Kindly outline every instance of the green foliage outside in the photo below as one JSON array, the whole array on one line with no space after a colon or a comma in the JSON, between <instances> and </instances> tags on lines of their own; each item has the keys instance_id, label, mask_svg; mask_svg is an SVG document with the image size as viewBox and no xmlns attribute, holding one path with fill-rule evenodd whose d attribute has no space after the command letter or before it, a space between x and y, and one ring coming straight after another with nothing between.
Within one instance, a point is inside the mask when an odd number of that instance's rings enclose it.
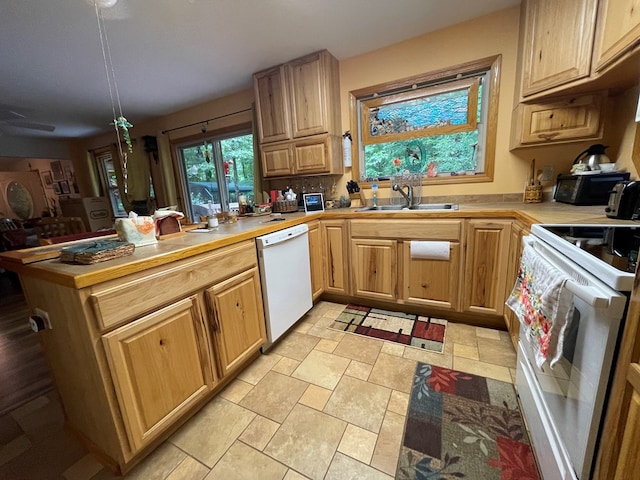
<instances>
[{"instance_id":1,"label":"green foliage outside","mask_svg":"<svg viewBox=\"0 0 640 480\"><path fill-rule=\"evenodd\" d=\"M252 186L254 182L254 155L253 136L250 134L219 140L222 154L222 161L228 163L228 175L226 181L231 184L246 185ZM188 183L195 182L211 182L213 190L218 191L213 185L218 181L215 170L213 144L208 141L199 144L183 148L182 153ZM211 200L198 192L191 191L191 198L192 204L206 204ZM232 198L236 198L232 189ZM247 197L253 197L252 191ZM220 201L216 193L216 201Z\"/></svg>"},{"instance_id":2,"label":"green foliage outside","mask_svg":"<svg viewBox=\"0 0 640 480\"><path fill-rule=\"evenodd\" d=\"M426 174L429 163L436 162L437 173L456 173L466 171L475 171L477 164L477 158L476 151L478 139L478 130L474 131L427 137L416 139L368 145L364 146L365 158L365 176L373 178L389 176L405 172ZM400 165L396 166L393 162L396 158L400 160Z\"/></svg>"},{"instance_id":3,"label":"green foliage outside","mask_svg":"<svg viewBox=\"0 0 640 480\"><path fill-rule=\"evenodd\" d=\"M413 174L427 175L427 170L431 162L435 162L435 168L438 174L456 174L464 172L476 172L477 166L478 129L473 131L439 135L429 135L429 130L422 130L427 136L419 137L417 131L415 139L366 145L364 147L364 176L368 179L397 175L408 171ZM402 119L407 124L429 125L462 123L458 120L452 121L462 114L466 118L466 92L453 91L439 94L431 97L432 102L421 104L421 109L416 109L413 100L397 104L389 111L395 118L384 118L400 124ZM477 119L482 118L482 97L486 93L481 82L478 93L480 99L475 114ZM395 159L399 159L399 165L396 165ZM429 87L425 87L425 92L429 92Z\"/></svg>"}]
</instances>

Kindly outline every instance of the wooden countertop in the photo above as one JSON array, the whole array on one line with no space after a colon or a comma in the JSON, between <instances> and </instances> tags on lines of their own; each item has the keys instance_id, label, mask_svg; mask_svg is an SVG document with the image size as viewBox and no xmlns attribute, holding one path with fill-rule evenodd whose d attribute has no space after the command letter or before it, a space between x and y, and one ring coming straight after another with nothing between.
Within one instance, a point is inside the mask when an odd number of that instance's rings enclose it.
<instances>
[{"instance_id":1,"label":"wooden countertop","mask_svg":"<svg viewBox=\"0 0 640 480\"><path fill-rule=\"evenodd\" d=\"M353 209L336 209L322 213L306 214L302 212L288 213L281 216L284 220L274 221L268 216L245 217L232 224L221 224L215 231L204 233L185 233L159 240L158 244L138 247L132 255L91 265L76 265L63 263L56 259L36 261L43 252L51 255L62 246L51 246L5 252L0 255L0 267L17 272L23 275L33 276L74 288L82 288L203 253L242 241L251 240L255 237L320 218L350 219L365 218L451 218L515 218L527 224L540 223L599 224L621 224L640 225L634 221L611 219L605 216L603 206L592 206L580 207L552 202L536 204L510 203L489 203L461 204L456 211L375 211L357 212Z\"/></svg>"}]
</instances>

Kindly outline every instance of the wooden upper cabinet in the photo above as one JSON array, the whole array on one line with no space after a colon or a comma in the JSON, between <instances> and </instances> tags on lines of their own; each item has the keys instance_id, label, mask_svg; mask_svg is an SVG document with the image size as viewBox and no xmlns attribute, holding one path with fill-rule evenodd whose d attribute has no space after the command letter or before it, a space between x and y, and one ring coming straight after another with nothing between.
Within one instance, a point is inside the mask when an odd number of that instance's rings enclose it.
<instances>
[{"instance_id":1,"label":"wooden upper cabinet","mask_svg":"<svg viewBox=\"0 0 640 480\"><path fill-rule=\"evenodd\" d=\"M307 55L284 64L254 74L254 86L264 177L278 177L302 174L343 174L341 137L338 60L325 50ZM278 168L272 168L274 163L278 164ZM285 154L285 147L291 147ZM287 169L283 168L286 159Z\"/></svg>"},{"instance_id":2,"label":"wooden upper cabinet","mask_svg":"<svg viewBox=\"0 0 640 480\"><path fill-rule=\"evenodd\" d=\"M518 105L512 114L512 131L510 149L529 146L601 139L603 135L604 127L603 113L607 98L606 91L593 93L556 97Z\"/></svg>"},{"instance_id":3,"label":"wooden upper cabinet","mask_svg":"<svg viewBox=\"0 0 640 480\"><path fill-rule=\"evenodd\" d=\"M632 48L640 43L640 0L600 0L598 15L596 39L594 50L595 71L599 72L613 63Z\"/></svg>"},{"instance_id":4,"label":"wooden upper cabinet","mask_svg":"<svg viewBox=\"0 0 640 480\"><path fill-rule=\"evenodd\" d=\"M333 59L326 51L312 54L286 64L291 95L291 110L292 136L296 138L329 132L330 121L328 99L329 80L327 73L331 72L331 65L327 64Z\"/></svg>"},{"instance_id":5,"label":"wooden upper cabinet","mask_svg":"<svg viewBox=\"0 0 640 480\"><path fill-rule=\"evenodd\" d=\"M103 336L103 342L129 442L136 451L148 444L162 432L168 428L193 405L207 394L213 386L214 379L204 325L197 297L192 296L143 317Z\"/></svg>"},{"instance_id":6,"label":"wooden upper cabinet","mask_svg":"<svg viewBox=\"0 0 640 480\"><path fill-rule=\"evenodd\" d=\"M259 139L260 143L266 143L290 139L290 122L288 98L288 90L286 84L286 76L285 67L282 65L254 74L254 90L257 111Z\"/></svg>"},{"instance_id":7,"label":"wooden upper cabinet","mask_svg":"<svg viewBox=\"0 0 640 480\"><path fill-rule=\"evenodd\" d=\"M522 82L521 93L524 97L589 76L591 71L591 60L594 37L597 0L528 0L523 3L523 23L524 33L522 53Z\"/></svg>"}]
</instances>

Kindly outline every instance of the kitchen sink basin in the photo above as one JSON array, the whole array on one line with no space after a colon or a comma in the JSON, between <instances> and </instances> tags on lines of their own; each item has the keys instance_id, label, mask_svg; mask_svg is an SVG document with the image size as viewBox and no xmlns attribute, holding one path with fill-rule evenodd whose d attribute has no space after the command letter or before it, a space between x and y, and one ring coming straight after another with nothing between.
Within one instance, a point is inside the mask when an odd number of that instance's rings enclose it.
<instances>
[{"instance_id":1,"label":"kitchen sink basin","mask_svg":"<svg viewBox=\"0 0 640 480\"><path fill-rule=\"evenodd\" d=\"M371 211L395 211L422 210L435 211L444 210L442 211L451 210L458 210L459 208L458 204L446 203L432 203L430 204L417 204L407 208L403 205L389 205L367 206L357 209L358 212Z\"/></svg>"},{"instance_id":2,"label":"kitchen sink basin","mask_svg":"<svg viewBox=\"0 0 640 480\"><path fill-rule=\"evenodd\" d=\"M413 210L459 210L459 204L445 203L432 203L430 204L421 204L413 205L408 209Z\"/></svg>"}]
</instances>

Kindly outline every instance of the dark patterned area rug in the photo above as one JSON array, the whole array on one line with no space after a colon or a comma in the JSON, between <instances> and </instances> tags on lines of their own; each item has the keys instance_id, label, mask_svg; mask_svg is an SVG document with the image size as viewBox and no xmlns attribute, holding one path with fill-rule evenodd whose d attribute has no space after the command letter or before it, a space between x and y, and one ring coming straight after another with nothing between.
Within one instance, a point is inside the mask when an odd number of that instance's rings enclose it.
<instances>
[{"instance_id":1,"label":"dark patterned area rug","mask_svg":"<svg viewBox=\"0 0 640 480\"><path fill-rule=\"evenodd\" d=\"M447 320L433 317L428 317L396 311L392 311L352 304L348 304L330 328L394 342L439 353L444 352L444 343Z\"/></svg>"},{"instance_id":2,"label":"dark patterned area rug","mask_svg":"<svg viewBox=\"0 0 640 480\"><path fill-rule=\"evenodd\" d=\"M460 479L485 480L537 480L539 476L513 386L508 383L418 362L416 369L396 476L396 480L437 480Z\"/></svg>"}]
</instances>

